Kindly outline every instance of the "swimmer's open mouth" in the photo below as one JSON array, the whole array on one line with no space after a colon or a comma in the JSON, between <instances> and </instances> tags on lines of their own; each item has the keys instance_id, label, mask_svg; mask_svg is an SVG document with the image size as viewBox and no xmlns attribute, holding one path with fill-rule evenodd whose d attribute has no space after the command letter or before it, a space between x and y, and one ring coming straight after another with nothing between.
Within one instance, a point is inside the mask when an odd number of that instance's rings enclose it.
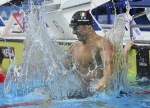
<instances>
[{"instance_id":1,"label":"swimmer's open mouth","mask_svg":"<svg viewBox=\"0 0 150 108\"><path fill-rule=\"evenodd\" d=\"M82 35L76 34L79 39L81 36Z\"/></svg>"},{"instance_id":2,"label":"swimmer's open mouth","mask_svg":"<svg viewBox=\"0 0 150 108\"><path fill-rule=\"evenodd\" d=\"M77 35L77 37L80 37L80 35Z\"/></svg>"}]
</instances>

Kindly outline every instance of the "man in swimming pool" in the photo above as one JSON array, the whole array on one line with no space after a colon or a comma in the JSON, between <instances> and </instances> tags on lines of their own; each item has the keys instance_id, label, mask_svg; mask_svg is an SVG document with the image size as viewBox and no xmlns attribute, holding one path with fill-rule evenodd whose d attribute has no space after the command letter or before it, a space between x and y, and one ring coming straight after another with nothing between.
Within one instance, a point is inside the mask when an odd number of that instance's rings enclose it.
<instances>
[{"instance_id":1,"label":"man in swimming pool","mask_svg":"<svg viewBox=\"0 0 150 108\"><path fill-rule=\"evenodd\" d=\"M92 17L89 12L83 11L77 11L72 17L71 22L69 26L73 29L73 34L76 34L78 39L78 41L74 42L70 47L63 63L65 67L65 68L70 69L75 65L79 77L81 77L81 78L86 85L90 85L93 79L101 79L92 87L96 90L103 90L107 85L112 76L112 65L113 51L113 47L110 41L107 39L101 36L97 35L93 27L93 22Z\"/></svg>"},{"instance_id":2,"label":"man in swimming pool","mask_svg":"<svg viewBox=\"0 0 150 108\"><path fill-rule=\"evenodd\" d=\"M75 66L78 75L83 81L83 83L88 86L91 85L94 90L100 91L106 88L108 86L107 85L112 78L113 70L113 60L115 57L115 52L114 52L112 43L106 38L101 36L97 35L93 27L93 23L92 16L86 11L77 11L72 17L71 22L69 26L73 29L73 34L76 34L78 39L79 40L71 44L71 46L70 46L67 54L66 55L65 60L63 60L63 63L66 69L71 69ZM130 42L125 45L124 52L126 59L129 51L134 44Z\"/></svg>"}]
</instances>

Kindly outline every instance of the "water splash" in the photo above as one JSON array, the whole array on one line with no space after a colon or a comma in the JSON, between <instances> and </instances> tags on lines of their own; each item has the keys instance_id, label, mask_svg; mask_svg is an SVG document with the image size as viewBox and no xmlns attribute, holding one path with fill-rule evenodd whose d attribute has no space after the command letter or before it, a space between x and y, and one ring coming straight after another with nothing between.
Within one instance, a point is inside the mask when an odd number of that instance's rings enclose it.
<instances>
[{"instance_id":1,"label":"water splash","mask_svg":"<svg viewBox=\"0 0 150 108\"><path fill-rule=\"evenodd\" d=\"M43 12L44 14L45 8L38 6L39 7L33 6L32 6L30 10L24 17L24 19L27 25L27 27L25 31L26 38L23 44L24 44L23 51L22 59L20 65L16 67L14 64L11 64L8 70L7 76L5 82L5 95L8 97L14 97L23 96L31 92L36 88L44 87L45 89L45 93L50 94L49 98L50 97L56 99L64 99L68 98L68 96L80 93L81 93L83 87L80 85L82 85L77 76L72 73L74 72L70 72L64 68L61 62L61 60L65 54L65 50L58 45L53 39L52 41L50 34L48 33ZM42 16L41 20L38 16ZM72 92L76 93L72 94Z\"/></svg>"},{"instance_id":2,"label":"water splash","mask_svg":"<svg viewBox=\"0 0 150 108\"><path fill-rule=\"evenodd\" d=\"M127 79L127 75L128 69L126 62L126 59L124 54L123 45L123 38L125 34L125 26L126 22L130 19L128 19L128 15L130 10L131 9L128 1L126 1L126 13L123 13L116 16L113 26L106 35L105 37L109 39L111 42L114 48L113 49L113 53L114 51L115 55L113 59L113 74L112 78L113 77L111 82L109 83L108 87L108 91L111 91L111 94L113 90L113 96L114 96L118 95L121 90L125 90L126 92L128 83Z\"/></svg>"},{"instance_id":3,"label":"water splash","mask_svg":"<svg viewBox=\"0 0 150 108\"><path fill-rule=\"evenodd\" d=\"M61 60L65 54L65 52L51 37L51 33L48 32L45 21L44 14L45 10L46 9L41 6L35 6L30 4L31 5L29 13L28 11L24 16L24 19L27 25L27 27L25 31L26 38L23 44L24 44L23 53L21 62L19 66L15 66L14 64L11 64L8 70L7 76L5 82L5 95L8 97L14 97L23 96L29 93L30 92L34 91L35 88L39 88L43 87L45 91L46 94L49 94L49 97L56 99L67 99L69 95L70 97L75 95L76 94L78 96L83 95L87 95L84 90L85 90L84 86L82 86L82 83L74 72L74 67L73 69L69 71L64 68L61 62ZM116 59L114 59L114 68L115 66L114 73L113 82L107 87L114 91L118 91L120 85L125 85L124 82L126 78L125 77L127 73L125 66L125 62L123 52L123 42L124 30L126 19L126 13L118 15L117 16L115 22L112 29L109 32L106 36L106 37L110 39L114 46L114 51L116 51Z\"/></svg>"}]
</instances>

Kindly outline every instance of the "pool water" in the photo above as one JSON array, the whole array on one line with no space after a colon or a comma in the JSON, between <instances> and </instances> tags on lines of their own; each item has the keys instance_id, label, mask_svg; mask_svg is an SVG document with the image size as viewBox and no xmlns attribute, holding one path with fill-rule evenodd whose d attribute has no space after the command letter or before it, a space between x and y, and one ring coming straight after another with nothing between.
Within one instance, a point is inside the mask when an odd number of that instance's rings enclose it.
<instances>
[{"instance_id":1,"label":"pool water","mask_svg":"<svg viewBox=\"0 0 150 108\"><path fill-rule=\"evenodd\" d=\"M136 94L124 95L116 97L110 97L105 94L106 93L97 94L96 96L90 97L83 99L75 99L59 100L55 101L57 100L43 101L42 103L40 102L36 102L39 104L28 104L31 102L42 100L46 99L44 98L46 97L42 94L39 94L34 92L22 97L16 98L5 98L4 95L4 84L2 83L0 83L0 108L10 108L7 106L12 105L11 108L149 108L150 106L150 94L149 89L150 85L149 82L145 83L133 82L135 83L131 83L131 88L130 86L131 91L135 93ZM143 92L147 90L149 92ZM17 103L21 103L21 104L19 104ZM24 104L22 104L22 103L26 103Z\"/></svg>"}]
</instances>

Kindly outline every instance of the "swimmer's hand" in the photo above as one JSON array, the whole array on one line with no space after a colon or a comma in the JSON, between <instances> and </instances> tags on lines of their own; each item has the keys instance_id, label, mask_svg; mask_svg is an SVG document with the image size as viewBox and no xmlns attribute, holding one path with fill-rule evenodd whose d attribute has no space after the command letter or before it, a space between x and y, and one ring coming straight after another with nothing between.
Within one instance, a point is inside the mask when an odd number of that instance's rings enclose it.
<instances>
[{"instance_id":1,"label":"swimmer's hand","mask_svg":"<svg viewBox=\"0 0 150 108\"><path fill-rule=\"evenodd\" d=\"M103 91L106 87L107 84L104 82L105 83L99 82L98 83L95 89L98 91Z\"/></svg>"},{"instance_id":2,"label":"swimmer's hand","mask_svg":"<svg viewBox=\"0 0 150 108\"><path fill-rule=\"evenodd\" d=\"M90 84L90 91L92 92L103 91L106 87L107 84L105 80L99 79L93 79Z\"/></svg>"},{"instance_id":3,"label":"swimmer's hand","mask_svg":"<svg viewBox=\"0 0 150 108\"><path fill-rule=\"evenodd\" d=\"M126 44L124 48L124 52L126 52L130 51L132 46L136 46L136 44L131 42L130 42Z\"/></svg>"}]
</instances>

